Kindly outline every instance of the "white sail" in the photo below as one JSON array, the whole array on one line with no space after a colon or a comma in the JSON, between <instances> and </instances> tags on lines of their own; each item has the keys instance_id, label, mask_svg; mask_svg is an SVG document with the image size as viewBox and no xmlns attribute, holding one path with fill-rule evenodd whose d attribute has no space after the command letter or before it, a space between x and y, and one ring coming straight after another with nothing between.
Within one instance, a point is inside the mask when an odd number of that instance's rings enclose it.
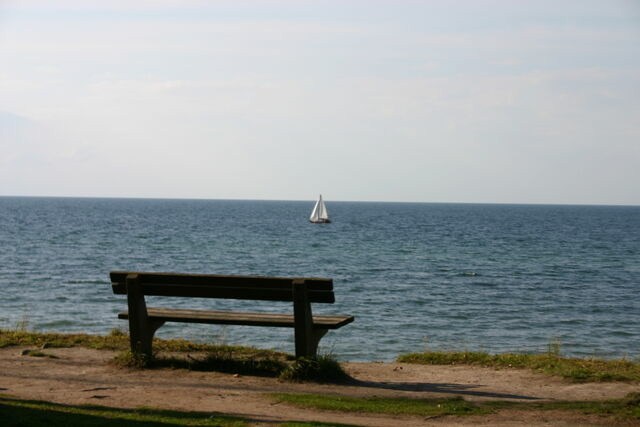
<instances>
[{"instance_id":1,"label":"white sail","mask_svg":"<svg viewBox=\"0 0 640 427\"><path fill-rule=\"evenodd\" d=\"M319 216L320 219L328 220L329 218L328 211L323 200L321 194L319 199L320 203Z\"/></svg>"},{"instance_id":2,"label":"white sail","mask_svg":"<svg viewBox=\"0 0 640 427\"><path fill-rule=\"evenodd\" d=\"M320 195L318 200L315 205L310 216L309 221L313 223L326 223L330 222L328 212L325 205L321 195Z\"/></svg>"},{"instance_id":3,"label":"white sail","mask_svg":"<svg viewBox=\"0 0 640 427\"><path fill-rule=\"evenodd\" d=\"M313 222L319 219L319 217L318 213L319 209L320 201L317 201L312 211L311 215L309 219L312 223Z\"/></svg>"}]
</instances>

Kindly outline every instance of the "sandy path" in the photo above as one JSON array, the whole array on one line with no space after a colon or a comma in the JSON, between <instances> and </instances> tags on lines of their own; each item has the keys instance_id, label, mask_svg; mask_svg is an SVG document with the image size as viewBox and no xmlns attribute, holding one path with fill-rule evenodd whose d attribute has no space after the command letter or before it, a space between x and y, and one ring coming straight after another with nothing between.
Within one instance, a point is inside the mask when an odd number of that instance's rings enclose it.
<instances>
[{"instance_id":1,"label":"sandy path","mask_svg":"<svg viewBox=\"0 0 640 427\"><path fill-rule=\"evenodd\" d=\"M61 349L46 349L47 353L57 355L58 359L21 356L22 348L12 347L0 350L0 393L31 399L38 399L67 404L95 404L113 407L133 408L143 406L169 409L218 412L248 418L257 424L299 420L348 423L372 426L458 425L480 424L491 425L610 425L612 421L598 417L554 412L504 411L490 416L423 418L358 415L300 409L276 402L264 394L271 392L305 392L360 396L446 397L461 396L470 401L495 400L528 401L573 400L597 400L622 397L631 392L640 392L640 384L616 383L573 384L563 380L522 370L499 370L462 366L430 366L388 363L343 363L344 368L356 380L348 384L294 384L273 379L217 373L167 369L138 371L116 368L108 363L115 353L81 348Z\"/></svg>"}]
</instances>

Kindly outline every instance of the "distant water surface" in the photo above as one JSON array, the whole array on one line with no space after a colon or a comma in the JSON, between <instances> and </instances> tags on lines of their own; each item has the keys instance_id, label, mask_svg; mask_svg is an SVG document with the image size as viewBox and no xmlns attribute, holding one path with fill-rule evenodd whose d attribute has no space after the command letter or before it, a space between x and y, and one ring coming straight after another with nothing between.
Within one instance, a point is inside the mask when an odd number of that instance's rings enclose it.
<instances>
[{"instance_id":1,"label":"distant water surface","mask_svg":"<svg viewBox=\"0 0 640 427\"><path fill-rule=\"evenodd\" d=\"M426 350L481 350L491 352L541 352L552 342L560 342L563 355L640 358L640 207L380 203L326 202L334 223L314 226L306 221L314 202L195 200L30 198L0 197L0 328L13 328L26 322L31 330L106 334L113 328L127 329L127 322L116 319L116 313L125 309L126 297L113 295L107 273L116 270L323 277L334 278L337 304L315 304L315 313L355 314L357 321L324 337L320 350L344 360L391 360L403 353ZM292 330L285 329L169 324L157 331L159 337L181 337L206 342L252 345L293 352ZM199 308L277 311L290 310L290 304L254 302L150 298L149 305Z\"/></svg>"}]
</instances>

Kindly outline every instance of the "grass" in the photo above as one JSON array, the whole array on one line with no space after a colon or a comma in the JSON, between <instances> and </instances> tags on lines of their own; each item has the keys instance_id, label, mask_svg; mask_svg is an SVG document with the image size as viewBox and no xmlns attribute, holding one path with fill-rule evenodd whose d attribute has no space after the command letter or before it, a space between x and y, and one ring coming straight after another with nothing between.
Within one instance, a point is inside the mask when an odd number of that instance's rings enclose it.
<instances>
[{"instance_id":1,"label":"grass","mask_svg":"<svg viewBox=\"0 0 640 427\"><path fill-rule=\"evenodd\" d=\"M92 348L102 350L129 350L129 335L115 328L109 335L69 334L29 332L22 330L0 330L0 348L12 346L35 346L43 348L58 348L81 347ZM153 346L155 351L174 353L203 352L231 352L237 357L268 357L281 358L285 360L293 358L285 353L258 349L249 347L218 345L202 344L180 339L154 339Z\"/></svg>"},{"instance_id":2,"label":"grass","mask_svg":"<svg viewBox=\"0 0 640 427\"><path fill-rule=\"evenodd\" d=\"M273 376L295 381L341 381L347 377L338 363L329 356L320 356L314 359L294 360L293 356L284 353L247 347L201 344L185 340L154 339L154 350L164 354L150 362L129 353L129 339L126 333L116 330L105 336L78 334L39 333L22 330L0 330L0 348L19 345L46 348L81 346L91 348L123 351L114 361L118 365L136 368L153 367L169 367L196 370L228 372L249 375ZM428 352L403 355L398 358L397 362L443 365L462 364L498 368L524 368L565 378L577 382L640 381L640 363L626 360L610 360L570 358L561 357L559 343L551 343L547 354L518 354L510 353L493 355L481 352ZM195 358L191 357L188 353L195 353L206 356Z\"/></svg>"},{"instance_id":3,"label":"grass","mask_svg":"<svg viewBox=\"0 0 640 427\"><path fill-rule=\"evenodd\" d=\"M347 377L338 363L329 356L293 360L292 356L282 353L243 347L198 344L184 340L154 340L154 348L168 355L149 361L128 352L129 342L128 335L116 330L106 336L79 334L61 334L28 332L23 330L0 330L0 348L10 346L37 346L43 349L80 346L99 349L122 350L116 361L120 366L141 367L167 367L272 376L297 381L338 381ZM470 403L461 398L439 399L414 399L354 398L322 395L281 393L270 395L279 401L316 409L369 413L431 416L485 414L507 409L544 411L549 410L574 411L625 420L640 421L640 393L632 393L622 399L588 402L538 402L534 403L494 402ZM9 425L51 426L114 426L189 425L208 425L233 426L246 425L245 420L208 413L168 411L159 409L143 409L131 410L94 406L72 406L0 396L0 418ZM476 365L499 368L526 368L579 381L640 381L640 363L623 360L605 360L564 358L559 355L559 346L550 346L550 352L537 355L513 354L492 355L479 352L438 352L418 353L401 356L398 361L407 363ZM282 424L286 426L346 426L339 424L312 422L294 422ZM37 350L26 350L24 354L35 357L56 357Z\"/></svg>"},{"instance_id":4,"label":"grass","mask_svg":"<svg viewBox=\"0 0 640 427\"><path fill-rule=\"evenodd\" d=\"M29 346L36 346L44 348L58 348L79 346L98 349L107 349L111 350L124 349L128 347L128 335L117 330L112 331L111 334L105 336L82 334L39 333L22 330L0 330L0 348L22 345Z\"/></svg>"},{"instance_id":5,"label":"grass","mask_svg":"<svg viewBox=\"0 0 640 427\"><path fill-rule=\"evenodd\" d=\"M144 355L132 353L128 350L122 352L115 357L114 362L117 366L138 369L154 369L161 368L184 369L199 371L211 371L247 375L277 377L287 368L286 357L279 356L271 352L258 350L250 352L243 348L237 353L234 347L223 347L215 349L210 349L202 354L194 357L189 354L179 354L158 356L148 360Z\"/></svg>"},{"instance_id":6,"label":"grass","mask_svg":"<svg viewBox=\"0 0 640 427\"><path fill-rule=\"evenodd\" d=\"M282 423L277 426L280 427L359 427L359 426L351 424L334 423L316 422L285 422L287 423Z\"/></svg>"},{"instance_id":7,"label":"grass","mask_svg":"<svg viewBox=\"0 0 640 427\"><path fill-rule=\"evenodd\" d=\"M177 411L152 408L125 409L102 406L78 405L65 405L43 401L21 399L5 395L0 395L0 417L2 425L15 426L46 427L136 427L167 426L199 426L244 427L250 424L245 419L217 413L205 412ZM358 427L352 425L335 423L313 422L289 422L278 424L278 427Z\"/></svg>"},{"instance_id":8,"label":"grass","mask_svg":"<svg viewBox=\"0 0 640 427\"><path fill-rule=\"evenodd\" d=\"M346 412L385 414L395 415L436 416L452 415L457 416L490 414L505 409L528 411L548 411L555 410L580 412L580 413L633 421L640 420L640 393L631 393L624 398L599 401L553 402L526 403L498 401L492 402L472 403L466 401L460 397L440 399L374 398L359 398L313 394L274 393L270 395L279 402L283 402L306 408Z\"/></svg>"},{"instance_id":9,"label":"grass","mask_svg":"<svg viewBox=\"0 0 640 427\"><path fill-rule=\"evenodd\" d=\"M49 402L19 399L0 395L0 415L3 425L16 426L49 427L82 427L86 426L115 427L139 427L167 425L178 426L212 426L239 427L249 425L246 421L241 419L216 413L196 412L183 412L149 408L131 409L123 409L98 406L64 405Z\"/></svg>"},{"instance_id":10,"label":"grass","mask_svg":"<svg viewBox=\"0 0 640 427\"><path fill-rule=\"evenodd\" d=\"M278 376L282 379L296 381L307 381L328 382L343 381L350 378L344 371L338 362L330 355L320 355L316 357L304 357L296 360L287 366Z\"/></svg>"},{"instance_id":11,"label":"grass","mask_svg":"<svg viewBox=\"0 0 640 427\"><path fill-rule=\"evenodd\" d=\"M528 403L498 402L492 402L487 405L496 410L507 408L522 410L549 410L576 411L585 414L590 414L611 417L621 420L636 420L640 421L640 393L629 393L626 397L619 399L612 399L600 401L579 401Z\"/></svg>"},{"instance_id":12,"label":"grass","mask_svg":"<svg viewBox=\"0 0 640 427\"><path fill-rule=\"evenodd\" d=\"M276 393L271 395L275 400L307 408L346 412L398 415L406 415L435 417L448 415L452 416L481 415L495 413L501 410L536 411L553 411L578 412L583 414L600 416L622 421L640 421L640 393L631 393L624 398L601 401L557 402L526 403L497 401L493 402L472 403L460 398L434 399L378 398L357 398L311 394ZM125 409L100 406L78 405L65 405L42 401L21 399L0 394L0 418L5 425L68 427L93 426L116 427L140 427L165 425L184 426L220 426L239 427L248 425L246 420L217 413L205 412L177 411L152 408ZM282 427L350 427L346 424L315 422L289 422L278 425Z\"/></svg>"},{"instance_id":13,"label":"grass","mask_svg":"<svg viewBox=\"0 0 640 427\"><path fill-rule=\"evenodd\" d=\"M273 353L257 350L252 353L243 348L242 353L236 353L233 347L223 347L218 349L206 352L204 356L194 357L187 355L162 356L148 360L144 355L134 354L129 351L122 352L114 359L114 363L119 366L138 369L173 368L200 371L212 371L246 375L276 377L285 380L301 382L305 381L324 382L334 382L349 379L348 375L344 372L339 363L330 356L322 356L303 358L291 361L286 358Z\"/></svg>"},{"instance_id":14,"label":"grass","mask_svg":"<svg viewBox=\"0 0 640 427\"><path fill-rule=\"evenodd\" d=\"M31 332L23 330L6 330L0 329L0 348L11 346L37 346L43 348L58 348L81 347L92 348L102 350L124 350L129 349L129 335L117 329L113 330L107 335L45 333ZM284 353L267 350L260 350L249 347L203 344L180 339L154 339L153 344L154 350L161 352L197 352L218 351L222 349L232 349L237 356L256 354L258 352L286 358L292 357Z\"/></svg>"},{"instance_id":15,"label":"grass","mask_svg":"<svg viewBox=\"0 0 640 427\"><path fill-rule=\"evenodd\" d=\"M340 396L313 394L303 394L275 393L270 395L278 401L293 404L300 407L334 411L402 415L436 416L449 415L477 415L491 413L491 409L483 408L468 402L460 397L435 399L382 398L375 397L367 398L357 398Z\"/></svg>"},{"instance_id":16,"label":"grass","mask_svg":"<svg viewBox=\"0 0 640 427\"><path fill-rule=\"evenodd\" d=\"M409 354L400 356L397 362L439 365L454 365L459 364L498 368L524 368L552 375L556 375L575 382L635 381L640 381L640 363L626 360L610 360L571 358L560 357L555 350L545 354L516 354L510 353L493 355L482 352L430 352Z\"/></svg>"},{"instance_id":17,"label":"grass","mask_svg":"<svg viewBox=\"0 0 640 427\"><path fill-rule=\"evenodd\" d=\"M129 350L129 338L127 334L115 329L107 336L80 334L65 334L29 332L24 330L0 330L0 348L11 346L37 346L43 348L84 347L111 350L122 350L112 361L117 366L138 369L170 368L185 369L200 371L212 371L246 375L277 377L285 380L300 381L318 381L323 382L338 381L349 378L332 356L320 356L313 358L302 358L297 360L292 356L286 353L249 347L235 346L200 344L185 340L175 339L168 340L154 339L153 347L156 352L163 354L147 360L144 355L132 354ZM36 350L27 350L27 354L37 357L56 357Z\"/></svg>"},{"instance_id":18,"label":"grass","mask_svg":"<svg viewBox=\"0 0 640 427\"><path fill-rule=\"evenodd\" d=\"M58 357L54 355L46 353L36 350L25 350L22 354L22 355L34 357L44 357L53 359L57 359Z\"/></svg>"}]
</instances>

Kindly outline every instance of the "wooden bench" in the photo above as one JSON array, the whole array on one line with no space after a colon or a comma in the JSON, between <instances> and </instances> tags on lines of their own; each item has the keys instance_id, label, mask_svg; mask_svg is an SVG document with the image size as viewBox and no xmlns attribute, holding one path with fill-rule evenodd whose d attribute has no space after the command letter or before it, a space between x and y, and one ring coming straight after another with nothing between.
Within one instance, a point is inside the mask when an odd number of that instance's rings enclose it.
<instances>
[{"instance_id":1,"label":"wooden bench","mask_svg":"<svg viewBox=\"0 0 640 427\"><path fill-rule=\"evenodd\" d=\"M177 322L295 328L295 357L315 356L320 339L331 329L337 329L353 321L353 316L340 316L312 315L311 303L335 303L332 279L267 277L255 276L233 276L112 271L110 275L114 294L127 295L128 311L119 313L117 318L129 320L131 351L152 357L152 342L155 331L166 322ZM146 295L151 296L212 298L247 300L284 301L293 303L293 314L176 309L147 307L145 300Z\"/></svg>"}]
</instances>

